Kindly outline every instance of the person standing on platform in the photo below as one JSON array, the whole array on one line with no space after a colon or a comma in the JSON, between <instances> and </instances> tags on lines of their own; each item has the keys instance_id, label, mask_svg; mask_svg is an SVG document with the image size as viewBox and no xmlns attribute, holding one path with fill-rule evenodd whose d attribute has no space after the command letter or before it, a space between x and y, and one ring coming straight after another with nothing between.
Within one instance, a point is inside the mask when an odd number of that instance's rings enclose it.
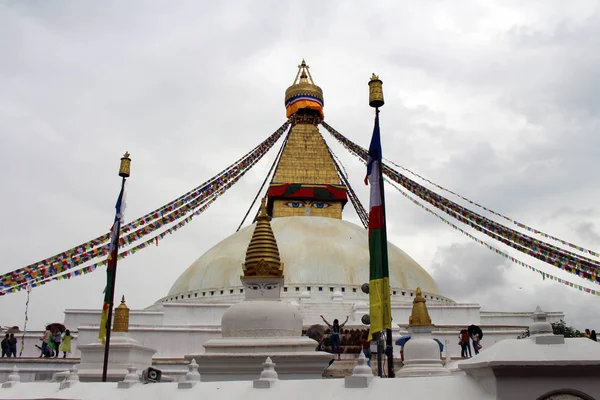
<instances>
[{"instance_id":1,"label":"person standing on platform","mask_svg":"<svg viewBox=\"0 0 600 400\"><path fill-rule=\"evenodd\" d=\"M482 346L481 347L480 342L483 336L483 333L480 327L473 324L469 326L467 330L470 337L472 341L473 347L473 349L476 355L479 354L479 350Z\"/></svg>"},{"instance_id":2,"label":"person standing on platform","mask_svg":"<svg viewBox=\"0 0 600 400\"><path fill-rule=\"evenodd\" d=\"M344 323L340 324L339 323L338 319L334 319L333 324L330 324L322 315L320 316L325 323L330 329L330 336L332 349L332 353L336 355L336 347L337 351L338 360L342 359L341 358L341 350L340 346L341 342L340 335L341 330L347 322L349 318L347 315Z\"/></svg>"},{"instance_id":3,"label":"person standing on platform","mask_svg":"<svg viewBox=\"0 0 600 400\"><path fill-rule=\"evenodd\" d=\"M41 354L39 357L48 357L50 349L49 348L49 344L48 344L51 334L49 327L46 327L46 330L44 334L39 340L42 341Z\"/></svg>"},{"instance_id":4,"label":"person standing on platform","mask_svg":"<svg viewBox=\"0 0 600 400\"><path fill-rule=\"evenodd\" d=\"M10 336L8 343L9 357L17 357L17 340L13 333L11 333Z\"/></svg>"},{"instance_id":5,"label":"person standing on platform","mask_svg":"<svg viewBox=\"0 0 600 400\"><path fill-rule=\"evenodd\" d=\"M56 329L56 331L53 336L52 339L52 340L54 344L55 356L53 357L58 358L60 350L59 350L61 343L61 331L58 329Z\"/></svg>"},{"instance_id":6,"label":"person standing on platform","mask_svg":"<svg viewBox=\"0 0 600 400\"><path fill-rule=\"evenodd\" d=\"M9 354L9 334L6 334L4 339L1 342L1 344L2 358L11 356Z\"/></svg>"},{"instance_id":7,"label":"person standing on platform","mask_svg":"<svg viewBox=\"0 0 600 400\"><path fill-rule=\"evenodd\" d=\"M60 345L59 350L63 352L64 353L63 358L66 358L67 353L71 353L71 341L73 337L71 335L69 330L67 329Z\"/></svg>"},{"instance_id":8,"label":"person standing on platform","mask_svg":"<svg viewBox=\"0 0 600 400\"><path fill-rule=\"evenodd\" d=\"M461 349L461 357L464 358L468 358L472 357L472 354L470 344L470 337L468 332L467 329L464 329L460 331L459 337Z\"/></svg>"}]
</instances>

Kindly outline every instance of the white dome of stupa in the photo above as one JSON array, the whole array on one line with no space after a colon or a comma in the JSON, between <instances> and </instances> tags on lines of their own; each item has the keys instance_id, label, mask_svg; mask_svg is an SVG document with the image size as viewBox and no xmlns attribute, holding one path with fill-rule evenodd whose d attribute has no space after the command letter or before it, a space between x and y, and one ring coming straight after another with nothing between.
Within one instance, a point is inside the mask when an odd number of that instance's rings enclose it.
<instances>
[{"instance_id":1,"label":"white dome of stupa","mask_svg":"<svg viewBox=\"0 0 600 400\"><path fill-rule=\"evenodd\" d=\"M369 260L368 231L362 227L346 221L332 218L303 216L274 218L271 223L284 267L285 285L289 287L297 286L301 292L307 290L308 286L313 285L313 291L316 287L357 288L369 281ZM179 295L205 291L216 291L241 287L242 264L255 226L251 225L228 237L210 249L194 262L174 283L165 300ZM390 279L391 290L413 290L418 287L422 287L423 292L439 296L439 289L430 275L415 261L399 248L389 242L388 247Z\"/></svg>"},{"instance_id":2,"label":"white dome of stupa","mask_svg":"<svg viewBox=\"0 0 600 400\"><path fill-rule=\"evenodd\" d=\"M277 301L243 301L231 306L224 314L221 323L222 333L223 337L256 337L289 336L302 336L302 331L303 321L301 313L298 307L285 302Z\"/></svg>"}]
</instances>

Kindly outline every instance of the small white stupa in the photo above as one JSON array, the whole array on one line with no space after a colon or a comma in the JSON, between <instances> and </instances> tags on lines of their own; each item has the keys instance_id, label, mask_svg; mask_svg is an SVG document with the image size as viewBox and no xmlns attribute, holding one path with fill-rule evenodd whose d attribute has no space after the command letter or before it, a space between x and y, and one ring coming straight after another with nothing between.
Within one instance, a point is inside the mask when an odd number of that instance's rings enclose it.
<instances>
[{"instance_id":1,"label":"small white stupa","mask_svg":"<svg viewBox=\"0 0 600 400\"><path fill-rule=\"evenodd\" d=\"M197 359L202 381L253 380L260 376L264 360L269 356L277 365L280 379L302 379L319 378L331 359L331 354L315 351L317 344L314 340L302 335L303 320L300 311L296 306L281 301L281 291L284 283L283 264L280 259L277 243L270 225L271 218L267 213L265 199L263 199L259 216L247 251L241 279L244 288L245 300L228 308L221 320L222 337L210 340L204 344L205 353L186 355L186 360Z\"/></svg>"},{"instance_id":2,"label":"small white stupa","mask_svg":"<svg viewBox=\"0 0 600 400\"><path fill-rule=\"evenodd\" d=\"M403 366L396 375L400 377L429 376L440 375L450 375L450 371L443 365L439 343L433 339L432 334L434 326L428 313L425 299L422 295L421 289L417 288L411 315L409 319L408 333L412 336L406 343L403 348L404 359Z\"/></svg>"},{"instance_id":3,"label":"small white stupa","mask_svg":"<svg viewBox=\"0 0 600 400\"><path fill-rule=\"evenodd\" d=\"M121 381L128 373L128 369L133 367L138 371L142 371L152 365L152 357L156 353L156 349L150 348L143 345L138 341L131 337L129 333L129 309L125 303L125 299L123 295L120 305L115 309L113 326L110 343L110 349L107 376L107 381ZM81 361L78 374L81 381L100 381L102 377L105 344L99 341L95 343L79 345L78 348L81 353ZM60 378L65 373L58 373L56 377Z\"/></svg>"}]
</instances>

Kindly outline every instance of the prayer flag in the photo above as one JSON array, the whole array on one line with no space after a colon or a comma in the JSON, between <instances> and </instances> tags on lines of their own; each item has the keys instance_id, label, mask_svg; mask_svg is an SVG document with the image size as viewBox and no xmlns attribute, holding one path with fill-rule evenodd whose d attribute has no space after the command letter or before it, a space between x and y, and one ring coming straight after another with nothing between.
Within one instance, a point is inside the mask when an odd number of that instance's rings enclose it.
<instances>
[{"instance_id":1,"label":"prayer flag","mask_svg":"<svg viewBox=\"0 0 600 400\"><path fill-rule=\"evenodd\" d=\"M364 182L370 185L370 198L369 221L368 229L369 233L370 269L369 293L370 307L370 336L386 329L391 329L391 307L386 226L382 182L382 153L378 113L375 119L375 125L369 149L369 156L367 166L367 175Z\"/></svg>"},{"instance_id":2,"label":"prayer flag","mask_svg":"<svg viewBox=\"0 0 600 400\"><path fill-rule=\"evenodd\" d=\"M124 221L125 199L125 184L124 181L115 207L116 209L116 213L113 225L111 230L111 234L107 267L107 283L104 292L105 294L98 337L104 344L109 323L108 318L109 309L113 306L112 297L114 285L114 269L116 265L118 250L120 227Z\"/></svg>"}]
</instances>

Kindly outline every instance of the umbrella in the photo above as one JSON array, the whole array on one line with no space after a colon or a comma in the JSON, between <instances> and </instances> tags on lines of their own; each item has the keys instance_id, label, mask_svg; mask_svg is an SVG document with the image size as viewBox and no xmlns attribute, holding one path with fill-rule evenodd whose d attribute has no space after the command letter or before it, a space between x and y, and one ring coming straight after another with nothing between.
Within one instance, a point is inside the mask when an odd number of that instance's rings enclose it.
<instances>
[{"instance_id":1,"label":"umbrella","mask_svg":"<svg viewBox=\"0 0 600 400\"><path fill-rule=\"evenodd\" d=\"M479 326L475 325L470 325L468 328L468 332L471 337L475 335L476 333L479 337L479 339L481 339L483 335L482 329Z\"/></svg>"},{"instance_id":2,"label":"umbrella","mask_svg":"<svg viewBox=\"0 0 600 400\"><path fill-rule=\"evenodd\" d=\"M62 333L63 332L65 332L66 328L62 323L50 323L52 324L48 324L46 327L47 330L54 331L58 330Z\"/></svg>"},{"instance_id":3,"label":"umbrella","mask_svg":"<svg viewBox=\"0 0 600 400\"><path fill-rule=\"evenodd\" d=\"M6 331L7 334L21 333L21 332L18 326L15 326L8 328Z\"/></svg>"},{"instance_id":4,"label":"umbrella","mask_svg":"<svg viewBox=\"0 0 600 400\"><path fill-rule=\"evenodd\" d=\"M396 340L395 344L399 346L403 347L407 341L411 339L411 336L409 335L407 336L403 336Z\"/></svg>"},{"instance_id":5,"label":"umbrella","mask_svg":"<svg viewBox=\"0 0 600 400\"><path fill-rule=\"evenodd\" d=\"M306 336L314 340L319 341L320 341L322 337L323 337L325 332L325 327L322 325L316 324L311 326L307 329Z\"/></svg>"},{"instance_id":6,"label":"umbrella","mask_svg":"<svg viewBox=\"0 0 600 400\"><path fill-rule=\"evenodd\" d=\"M402 347L405 345L407 341L411 339L411 336L403 336L396 340L395 344ZM440 340L434 338L433 340L434 340L438 343L440 350L440 352L443 352L444 346Z\"/></svg>"}]
</instances>

